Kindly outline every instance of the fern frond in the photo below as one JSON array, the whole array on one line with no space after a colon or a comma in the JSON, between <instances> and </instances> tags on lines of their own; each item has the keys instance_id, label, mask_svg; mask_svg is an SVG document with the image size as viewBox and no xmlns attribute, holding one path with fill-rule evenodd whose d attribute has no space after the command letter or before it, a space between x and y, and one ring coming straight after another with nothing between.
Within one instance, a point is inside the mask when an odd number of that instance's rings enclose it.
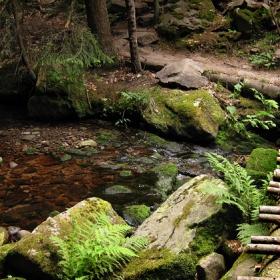
<instances>
[{"instance_id":1,"label":"fern frond","mask_svg":"<svg viewBox=\"0 0 280 280\"><path fill-rule=\"evenodd\" d=\"M262 223L258 223L252 224L242 223L244 224L239 224L237 228L238 232L237 236L239 240L241 240L243 245L246 245L250 243L251 241L251 236L256 235L268 235L269 231L267 226Z\"/></svg>"},{"instance_id":2,"label":"fern frond","mask_svg":"<svg viewBox=\"0 0 280 280\"><path fill-rule=\"evenodd\" d=\"M80 216L72 217L72 223L73 229L68 239L63 239L55 236L51 237L54 244L59 247L58 252L61 257L59 264L62 268L62 270L67 279L79 278L84 279L110 279L109 274L112 273L125 264L133 257L137 257L137 252L147 246L148 240L142 237L128 238L124 236L132 229L128 224L116 224L112 225L110 222L110 218L104 214L99 216L95 215L91 215L94 221L84 219L81 227L78 222Z\"/></svg>"}]
</instances>

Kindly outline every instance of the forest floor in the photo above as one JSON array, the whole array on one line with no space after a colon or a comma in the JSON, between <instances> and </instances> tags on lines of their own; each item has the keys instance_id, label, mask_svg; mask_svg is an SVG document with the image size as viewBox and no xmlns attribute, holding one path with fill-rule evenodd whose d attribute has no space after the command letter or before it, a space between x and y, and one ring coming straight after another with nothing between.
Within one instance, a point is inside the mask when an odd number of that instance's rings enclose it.
<instances>
[{"instance_id":1,"label":"forest floor","mask_svg":"<svg viewBox=\"0 0 280 280\"><path fill-rule=\"evenodd\" d=\"M216 51L198 50L194 51L190 51L186 49L179 48L179 49L166 42L160 40L159 43L143 46L139 46L139 54L140 58L148 60L159 61L163 62L165 64L182 61L180 60L187 58L191 59L203 69L209 71L214 71L232 76L236 76L241 78L247 78L278 86L280 86L280 66L273 69L264 68L260 69L254 67L249 61L249 56L245 54L241 56L234 55L238 51L238 46L231 46L236 49L235 53L231 51L224 53L219 53ZM143 72L142 75L138 75L138 80L130 73L128 79L123 78L123 70L118 73L122 78L116 79L117 83L129 82L129 88L132 90L136 90L138 86L143 84L152 86L156 84L155 74L153 71ZM127 22L120 22L112 27L112 30L114 41L123 38L121 34L127 33ZM129 49L124 49L118 54L122 57L130 57ZM153 29L137 28L141 31L153 31ZM244 48L249 48L244 41ZM111 73L108 79L111 80ZM114 76L119 76L115 72ZM126 69L127 72L130 69ZM133 83L130 81L136 81Z\"/></svg>"}]
</instances>

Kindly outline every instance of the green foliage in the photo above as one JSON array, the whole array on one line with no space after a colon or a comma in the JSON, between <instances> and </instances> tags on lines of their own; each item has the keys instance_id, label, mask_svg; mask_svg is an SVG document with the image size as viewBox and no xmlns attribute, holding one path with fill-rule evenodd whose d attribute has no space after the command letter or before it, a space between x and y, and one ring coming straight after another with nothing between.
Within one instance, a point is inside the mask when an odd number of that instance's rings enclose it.
<instances>
[{"instance_id":1,"label":"green foliage","mask_svg":"<svg viewBox=\"0 0 280 280\"><path fill-rule=\"evenodd\" d=\"M213 165L213 169L223 175L225 183L226 183L228 188L223 188L216 185L211 185L208 191L219 196L217 203L224 203L236 206L243 213L244 223L238 225L238 237L245 245L248 240L248 236L261 234L268 229L264 226L260 226L258 222L259 206L263 204L268 204L271 202L266 193L266 188L270 179L272 178L272 172L268 175L266 180L263 181L263 187L260 191L255 187L254 182L247 173L246 169L242 168L237 162L231 163L225 158L214 153L206 153L206 156L209 162Z\"/></svg>"},{"instance_id":2,"label":"green foliage","mask_svg":"<svg viewBox=\"0 0 280 280\"><path fill-rule=\"evenodd\" d=\"M266 99L262 93L252 87L251 89L254 93L255 98L259 100L264 105L264 109L260 111L255 114L247 114L244 118L240 120L240 116L236 115L237 110L235 106L229 106L225 109L227 109L228 115L227 119L229 127L233 129L240 134L248 138L249 136L245 124L249 124L253 127L260 128L268 130L271 128L276 127L276 124L270 119L274 119L273 110L278 109L278 103L274 100L270 99ZM241 90L244 85L243 83L238 83L240 84L235 85L233 96L236 96L235 91Z\"/></svg>"},{"instance_id":3,"label":"green foliage","mask_svg":"<svg viewBox=\"0 0 280 280\"><path fill-rule=\"evenodd\" d=\"M99 45L96 37L89 30L79 26L78 26L70 30L66 30L54 35L44 47L35 65L39 72L39 83L44 82L46 88L59 91L62 88L67 89L70 85L77 84L84 87L84 68L93 65L112 62L112 60L103 53Z\"/></svg>"},{"instance_id":4,"label":"green foliage","mask_svg":"<svg viewBox=\"0 0 280 280\"><path fill-rule=\"evenodd\" d=\"M103 114L105 117L109 113L117 114L120 118L117 120L115 124L117 125L121 124L126 126L127 128L127 123L131 122L130 118L125 116L129 113L129 114L136 113L140 111L141 112L149 105L150 101L149 97L148 92L144 91L142 92L121 92L121 97L115 106L112 106L108 108L104 108L103 110Z\"/></svg>"},{"instance_id":5,"label":"green foliage","mask_svg":"<svg viewBox=\"0 0 280 280\"><path fill-rule=\"evenodd\" d=\"M258 196L259 196L259 192L253 184L253 181L249 175L248 177L246 170L239 165L239 164L235 162L232 164L225 158L223 156L213 153L205 153L208 160L213 166L213 170L222 173L224 180L228 187L229 188L223 188L219 186L213 185L210 188L213 192L219 196L217 203L224 203L234 205L243 213L245 221L251 222L252 218L252 210L256 208L255 201Z\"/></svg>"},{"instance_id":6,"label":"green foliage","mask_svg":"<svg viewBox=\"0 0 280 280\"><path fill-rule=\"evenodd\" d=\"M258 235L267 236L269 231L267 226L262 223L257 223L253 224L243 223L244 224L239 224L237 228L238 232L237 237L240 241L241 240L243 245L249 244L251 241L251 236Z\"/></svg>"},{"instance_id":7,"label":"green foliage","mask_svg":"<svg viewBox=\"0 0 280 280\"><path fill-rule=\"evenodd\" d=\"M269 52L261 52L263 53L251 55L250 59L249 57L250 62L258 68L275 68L276 66L274 61L273 60L273 55Z\"/></svg>"},{"instance_id":8,"label":"green foliage","mask_svg":"<svg viewBox=\"0 0 280 280\"><path fill-rule=\"evenodd\" d=\"M52 240L59 248L58 252L62 259L59 264L62 268L62 275L58 276L62 279L110 279L111 276L115 274L116 270L127 263L132 257L137 257L136 253L145 247L148 243L148 239L139 237L134 237L128 238L124 236L131 231L131 227L126 224L116 224L112 225L108 216L104 214L99 216L93 215L95 223L88 220L84 220L83 225L79 225L76 218L72 218L73 229L69 237L70 238L60 238L56 236L51 237Z\"/></svg>"},{"instance_id":9,"label":"green foliage","mask_svg":"<svg viewBox=\"0 0 280 280\"><path fill-rule=\"evenodd\" d=\"M232 98L234 99L238 98L240 94L243 87L244 87L244 83L242 82L237 83L239 84L234 85L234 90L232 94Z\"/></svg>"}]
</instances>

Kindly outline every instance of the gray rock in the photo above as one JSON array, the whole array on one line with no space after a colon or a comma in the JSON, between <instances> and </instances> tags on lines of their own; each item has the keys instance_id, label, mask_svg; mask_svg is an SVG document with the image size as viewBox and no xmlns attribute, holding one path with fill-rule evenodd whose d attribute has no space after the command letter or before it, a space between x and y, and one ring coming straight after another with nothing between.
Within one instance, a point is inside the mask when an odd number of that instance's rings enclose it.
<instances>
[{"instance_id":1,"label":"gray rock","mask_svg":"<svg viewBox=\"0 0 280 280\"><path fill-rule=\"evenodd\" d=\"M146 14L148 15L143 15L138 17L137 20L137 21L139 25L139 26L144 27L152 26L154 22L154 15L152 14Z\"/></svg>"},{"instance_id":2,"label":"gray rock","mask_svg":"<svg viewBox=\"0 0 280 280\"><path fill-rule=\"evenodd\" d=\"M17 275L25 275L25 279L44 279L55 280L61 271L58 265L57 250L50 238L51 235L68 238L72 230L72 226L71 215L74 214L76 218L76 222L81 226L85 220L93 219L91 215L94 214L104 214L110 217L110 222L113 224L122 224L126 222L114 211L110 203L98 198L88 198L69 209L52 218L50 217L24 238L13 244L13 247L9 247L9 250L6 250L6 257L2 256L1 261L1 265L5 264L5 268L8 271L16 271Z\"/></svg>"},{"instance_id":3,"label":"gray rock","mask_svg":"<svg viewBox=\"0 0 280 280\"><path fill-rule=\"evenodd\" d=\"M32 233L30 231L24 230L20 230L16 235L17 239L19 240L26 236L30 235Z\"/></svg>"},{"instance_id":4,"label":"gray rock","mask_svg":"<svg viewBox=\"0 0 280 280\"><path fill-rule=\"evenodd\" d=\"M196 236L199 226L222 210L222 206L215 203L216 199L213 195L203 193L203 189L208 188L210 184L216 184L225 185L220 179L211 179L206 175L201 175L194 178L182 186L169 197L150 217L145 220L143 224L139 226L135 233L136 236L148 237L151 241L148 247L150 248L163 249L170 249L173 253L178 254L189 249L190 244ZM221 242L221 238L217 236L217 247L219 242ZM219 232L223 237L223 231ZM223 216L227 216L226 215L223 211Z\"/></svg>"},{"instance_id":5,"label":"gray rock","mask_svg":"<svg viewBox=\"0 0 280 280\"><path fill-rule=\"evenodd\" d=\"M198 264L196 270L197 268L197 279L200 280L218 280L225 274L226 270L225 261L223 255L219 254L215 253L213 253L201 259Z\"/></svg>"},{"instance_id":6,"label":"gray rock","mask_svg":"<svg viewBox=\"0 0 280 280\"><path fill-rule=\"evenodd\" d=\"M137 32L137 40L139 44L143 45L147 45L157 42L159 39L156 34L152 32L143 31L141 32Z\"/></svg>"},{"instance_id":7,"label":"gray rock","mask_svg":"<svg viewBox=\"0 0 280 280\"><path fill-rule=\"evenodd\" d=\"M237 276L255 276L255 269L256 260L252 254L250 254L242 253L241 255L236 261L233 266L222 279L223 280L236 280L237 278Z\"/></svg>"},{"instance_id":8,"label":"gray rock","mask_svg":"<svg viewBox=\"0 0 280 280\"><path fill-rule=\"evenodd\" d=\"M117 194L121 194L130 193L132 192L129 188L121 185L115 185L111 187L105 189L105 194L113 195Z\"/></svg>"},{"instance_id":9,"label":"gray rock","mask_svg":"<svg viewBox=\"0 0 280 280\"><path fill-rule=\"evenodd\" d=\"M197 89L206 86L209 82L207 77L200 75L203 73L204 69L203 69L191 59L186 58L180 62L170 64L166 66L160 71L156 73L156 78L162 83L166 85L170 85L176 87L181 87L189 89Z\"/></svg>"}]
</instances>

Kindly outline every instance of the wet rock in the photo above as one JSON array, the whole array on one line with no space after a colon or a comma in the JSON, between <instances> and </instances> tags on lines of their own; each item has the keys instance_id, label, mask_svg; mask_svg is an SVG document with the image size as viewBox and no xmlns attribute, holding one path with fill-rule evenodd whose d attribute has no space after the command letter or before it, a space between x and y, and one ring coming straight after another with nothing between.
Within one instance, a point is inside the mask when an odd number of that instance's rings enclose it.
<instances>
[{"instance_id":1,"label":"wet rock","mask_svg":"<svg viewBox=\"0 0 280 280\"><path fill-rule=\"evenodd\" d=\"M133 175L131 170L123 170L120 172L120 176L123 177L128 177Z\"/></svg>"},{"instance_id":2,"label":"wet rock","mask_svg":"<svg viewBox=\"0 0 280 280\"><path fill-rule=\"evenodd\" d=\"M81 141L78 145L79 148L81 148L89 146L93 147L97 147L97 144L94 140L90 139L89 140Z\"/></svg>"},{"instance_id":3,"label":"wet rock","mask_svg":"<svg viewBox=\"0 0 280 280\"><path fill-rule=\"evenodd\" d=\"M105 194L106 194L115 195L113 194L118 194L131 193L132 191L127 187L120 185L114 185L114 186L107 188L106 187Z\"/></svg>"},{"instance_id":4,"label":"wet rock","mask_svg":"<svg viewBox=\"0 0 280 280\"><path fill-rule=\"evenodd\" d=\"M168 163L170 164L161 164L154 167L151 171L155 172L157 173L159 178L155 185L155 188L157 192L162 198L164 201L168 195L172 192L173 188L175 189L176 181L178 173L178 170L176 165L172 163Z\"/></svg>"},{"instance_id":5,"label":"wet rock","mask_svg":"<svg viewBox=\"0 0 280 280\"><path fill-rule=\"evenodd\" d=\"M70 154L66 154L62 156L60 160L62 162L68 161L72 159L72 156Z\"/></svg>"},{"instance_id":6,"label":"wet rock","mask_svg":"<svg viewBox=\"0 0 280 280\"><path fill-rule=\"evenodd\" d=\"M19 240L25 237L26 236L30 235L32 233L30 231L24 230L19 230L17 234L16 233L16 238Z\"/></svg>"},{"instance_id":7,"label":"wet rock","mask_svg":"<svg viewBox=\"0 0 280 280\"><path fill-rule=\"evenodd\" d=\"M225 274L226 270L225 261L223 255L219 254L215 253L213 253L201 259L198 264L196 270L197 268L197 276L199 280L219 280Z\"/></svg>"},{"instance_id":8,"label":"wet rock","mask_svg":"<svg viewBox=\"0 0 280 280\"><path fill-rule=\"evenodd\" d=\"M31 141L35 139L36 137L36 135L30 134L25 134L21 136L21 140Z\"/></svg>"},{"instance_id":9,"label":"wet rock","mask_svg":"<svg viewBox=\"0 0 280 280\"><path fill-rule=\"evenodd\" d=\"M208 78L202 75L204 69L203 69L191 59L185 59L178 63L173 63L166 66L160 71L156 73L156 78L159 79L160 83L174 87L182 87L188 89L197 89L206 86L209 82Z\"/></svg>"},{"instance_id":10,"label":"wet rock","mask_svg":"<svg viewBox=\"0 0 280 280\"><path fill-rule=\"evenodd\" d=\"M9 164L10 168L14 168L18 166L18 164L14 162L10 162Z\"/></svg>"}]
</instances>

